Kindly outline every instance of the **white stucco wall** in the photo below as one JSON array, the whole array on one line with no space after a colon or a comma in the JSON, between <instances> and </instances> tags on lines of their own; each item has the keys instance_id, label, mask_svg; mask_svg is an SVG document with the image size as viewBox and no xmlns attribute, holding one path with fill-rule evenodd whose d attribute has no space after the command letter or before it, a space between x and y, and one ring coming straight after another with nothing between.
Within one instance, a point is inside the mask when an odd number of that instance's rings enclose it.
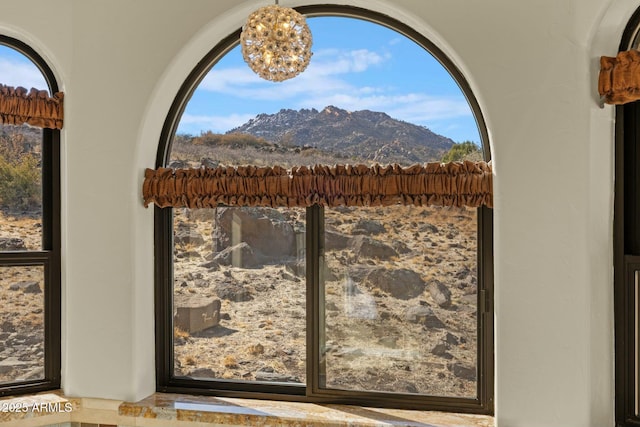
<instances>
[{"instance_id":1,"label":"white stucco wall","mask_svg":"<svg viewBox=\"0 0 640 427\"><path fill-rule=\"evenodd\" d=\"M640 0L447 0L335 0L385 13L415 28L435 42L450 56L467 77L482 107L489 130L495 173L495 210L496 417L499 427L557 427L613 426L613 328L612 289L613 107L599 108L595 101L598 55L614 55L623 29ZM153 245L153 213L141 205L140 191L144 167L153 167L161 125L176 91L196 62L223 37L241 25L248 12L267 3L263 1L200 0L3 0L0 6L0 32L24 40L49 60L65 93L65 127L63 135L63 387L69 395L135 400L154 392ZM308 0L281 0L285 7L314 3Z\"/></svg>"}]
</instances>

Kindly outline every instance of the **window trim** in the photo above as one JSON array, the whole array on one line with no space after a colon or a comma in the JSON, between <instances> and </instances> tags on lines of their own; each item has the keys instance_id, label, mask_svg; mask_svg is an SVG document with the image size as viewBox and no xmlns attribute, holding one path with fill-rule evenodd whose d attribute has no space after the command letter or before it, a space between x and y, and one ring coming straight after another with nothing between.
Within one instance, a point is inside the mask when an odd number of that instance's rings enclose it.
<instances>
[{"instance_id":1,"label":"window trim","mask_svg":"<svg viewBox=\"0 0 640 427\"><path fill-rule=\"evenodd\" d=\"M0 385L0 396L32 393L60 388L61 380L61 252L60 178L60 130L42 128L42 247L40 251L0 252L0 266L43 266L45 270L44 309L44 378L40 380L13 382ZM59 91L58 85L53 72L46 62L33 48L21 41L11 37L0 35L0 45L16 50L32 61L40 71L48 85L49 92L53 94Z\"/></svg>"},{"instance_id":2,"label":"window trim","mask_svg":"<svg viewBox=\"0 0 640 427\"><path fill-rule=\"evenodd\" d=\"M358 392L339 390L320 390L315 382L313 372L318 362L317 342L319 312L313 300L317 301L319 288L314 281L319 276L308 269L307 294L316 298L307 298L307 329L313 332L307 334L307 368L307 382L305 386L281 385L256 386L256 383L242 383L222 380L208 381L173 377L174 358L172 316L173 270L171 261L173 250L173 210L154 207L155 259L156 369L156 388L158 392L185 393L320 403L337 403L487 414L493 414L494 408L493 289L493 216L491 208L482 207L477 209L478 237L477 265L478 269L478 300L477 397L473 398ZM474 113L480 133L485 160L490 160L488 133L478 102L465 78L453 63L437 46L412 28L386 15L351 6L323 5L296 7L297 11L306 16L339 16L365 20L387 27L409 38L433 55L450 74L459 86ZM194 91L211 68L240 41L239 28L220 42L196 65L179 90L171 106L162 130L156 160L156 167L165 167L169 160L172 140L183 112ZM307 229L321 226L322 209L315 206L307 208ZM317 257L319 245L316 237L319 230L307 234L307 250Z\"/></svg>"}]
</instances>

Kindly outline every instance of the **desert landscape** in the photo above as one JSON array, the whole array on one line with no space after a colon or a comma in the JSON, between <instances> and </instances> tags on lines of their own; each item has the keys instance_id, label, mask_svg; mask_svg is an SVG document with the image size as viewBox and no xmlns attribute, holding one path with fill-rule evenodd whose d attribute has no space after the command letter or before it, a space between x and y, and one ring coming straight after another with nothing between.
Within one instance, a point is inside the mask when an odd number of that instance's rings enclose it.
<instances>
[{"instance_id":1,"label":"desert landscape","mask_svg":"<svg viewBox=\"0 0 640 427\"><path fill-rule=\"evenodd\" d=\"M476 215L474 209L428 208L394 206L382 208L343 208L326 210L322 283L324 299L324 327L321 345L321 379L327 388L427 394L441 396L476 397L477 314ZM174 297L177 305L193 300L220 299L220 324L194 333L175 328L175 375L206 379L223 379L304 383L306 360L306 312L305 249L295 235L304 231L304 210L265 208L221 208L199 210L175 209ZM262 220L261 233L269 237L263 242L255 241L255 231L236 225L236 236L228 235L228 216L236 216L236 224ZM280 233L279 241L293 246L289 252L275 241Z\"/></svg>"},{"instance_id":2,"label":"desert landscape","mask_svg":"<svg viewBox=\"0 0 640 427\"><path fill-rule=\"evenodd\" d=\"M44 378L44 302L43 298L44 284L44 268L40 266L0 266L0 382L11 382ZM41 250L41 222L37 215L32 213L7 214L0 211L0 251Z\"/></svg>"},{"instance_id":3,"label":"desert landscape","mask_svg":"<svg viewBox=\"0 0 640 427\"><path fill-rule=\"evenodd\" d=\"M306 269L313 263L318 264L320 305L320 384L324 388L474 398L477 394L477 225L476 209L431 207L391 206L324 209L324 229L320 236L322 249L317 259L307 259L305 210L297 208L227 207L173 210L174 248L174 375L179 377L303 385L307 380L306 318L307 284ZM282 110L274 115L262 114L226 134L175 135L168 164L175 169L237 165L277 165L287 168L298 165L397 163L407 167L417 162L438 161L443 155L463 155L465 159L480 160L480 149L472 143L457 144L424 128L392 119L386 114L367 111L351 112L330 106L322 110ZM190 323L184 320L191 309Z\"/></svg>"},{"instance_id":4,"label":"desert landscape","mask_svg":"<svg viewBox=\"0 0 640 427\"><path fill-rule=\"evenodd\" d=\"M477 396L477 226L476 209L402 206L325 209L320 254L314 259L308 258L306 209L294 208L255 208L174 209L173 297L174 301L174 376L302 385L306 382L307 268L316 263L319 272L320 318L320 385L327 388L462 397ZM431 153L418 142L401 143L410 133L435 138L440 154L450 141L377 113L365 112L359 115L329 107L322 111L306 111L318 123L316 134L329 127L326 121L340 120L345 128L313 145L295 146L289 133L278 144L247 134L204 134L200 137L176 136L169 163L171 167L194 167L242 164L276 164L285 167L302 164L362 163L405 158L408 166L417 153ZM43 266L0 266L0 383L43 378L44 353L43 304L44 275ZM39 211L39 165L32 160L39 155L38 134L30 128L2 127L0 160L13 179L0 185L0 251L41 250L42 226ZM346 135L361 135L353 128L359 119L365 128L379 119L399 137L391 144L354 136L350 151L337 151L338 141ZM285 109L277 116L260 115L250 126L267 126L277 134L279 122L290 126L298 113ZM367 154L360 149L367 144L379 144L375 152ZM303 135L308 117L298 132Z\"/></svg>"}]
</instances>

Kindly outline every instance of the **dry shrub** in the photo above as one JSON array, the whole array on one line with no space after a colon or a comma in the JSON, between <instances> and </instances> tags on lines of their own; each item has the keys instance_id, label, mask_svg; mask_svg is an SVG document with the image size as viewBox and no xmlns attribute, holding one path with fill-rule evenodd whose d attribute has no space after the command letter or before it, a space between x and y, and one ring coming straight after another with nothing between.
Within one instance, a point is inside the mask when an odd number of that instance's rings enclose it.
<instances>
[{"instance_id":1,"label":"dry shrub","mask_svg":"<svg viewBox=\"0 0 640 427\"><path fill-rule=\"evenodd\" d=\"M224 357L223 361L223 365L227 368L236 368L238 367L238 363L236 359L233 355L228 355Z\"/></svg>"},{"instance_id":2,"label":"dry shrub","mask_svg":"<svg viewBox=\"0 0 640 427\"><path fill-rule=\"evenodd\" d=\"M185 331L181 329L178 327L174 327L174 337L177 338L188 338L190 335L188 331Z\"/></svg>"},{"instance_id":3,"label":"dry shrub","mask_svg":"<svg viewBox=\"0 0 640 427\"><path fill-rule=\"evenodd\" d=\"M254 356L265 353L264 352L264 346L259 343L258 344L249 346L247 350L248 353Z\"/></svg>"}]
</instances>

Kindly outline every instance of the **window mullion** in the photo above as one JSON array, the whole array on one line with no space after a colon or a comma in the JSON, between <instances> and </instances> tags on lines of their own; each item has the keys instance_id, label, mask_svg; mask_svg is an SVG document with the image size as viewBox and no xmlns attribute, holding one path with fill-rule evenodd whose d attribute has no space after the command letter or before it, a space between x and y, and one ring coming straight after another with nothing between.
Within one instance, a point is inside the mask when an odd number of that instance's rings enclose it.
<instances>
[{"instance_id":1,"label":"window mullion","mask_svg":"<svg viewBox=\"0 0 640 427\"><path fill-rule=\"evenodd\" d=\"M320 206L315 205L307 208L306 243L306 254L307 270L306 274L307 288L307 396L313 395L317 390L319 386L320 359L319 354L321 327L321 309L320 268L322 263L323 211Z\"/></svg>"}]
</instances>

